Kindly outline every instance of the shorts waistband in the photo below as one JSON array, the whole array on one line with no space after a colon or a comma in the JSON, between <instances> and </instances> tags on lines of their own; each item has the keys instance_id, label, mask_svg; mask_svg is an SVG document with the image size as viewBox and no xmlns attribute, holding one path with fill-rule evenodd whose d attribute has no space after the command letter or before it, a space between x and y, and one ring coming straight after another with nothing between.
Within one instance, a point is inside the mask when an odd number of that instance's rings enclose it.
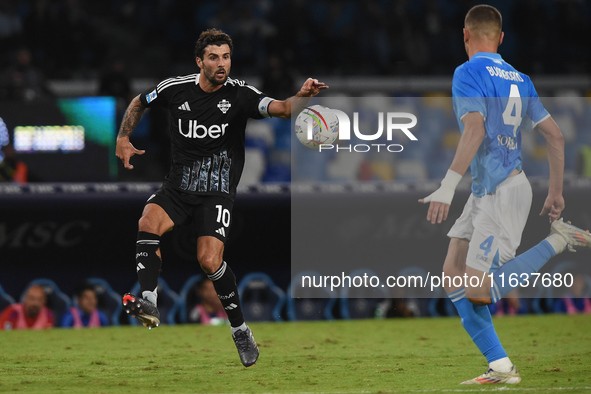
<instances>
[{"instance_id":1,"label":"shorts waistband","mask_svg":"<svg viewBox=\"0 0 591 394\"><path fill-rule=\"evenodd\" d=\"M498 185L495 191L500 189L498 188L500 188L509 186L513 184L519 184L524 182L528 182L525 174L523 170L516 174L517 175L510 176Z\"/></svg>"}]
</instances>

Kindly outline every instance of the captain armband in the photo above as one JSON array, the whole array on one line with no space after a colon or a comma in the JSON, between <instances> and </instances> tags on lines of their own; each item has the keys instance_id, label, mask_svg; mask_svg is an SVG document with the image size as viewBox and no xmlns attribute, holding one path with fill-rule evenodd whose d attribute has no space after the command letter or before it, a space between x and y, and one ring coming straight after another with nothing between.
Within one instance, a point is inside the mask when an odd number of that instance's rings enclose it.
<instances>
[{"instance_id":1,"label":"captain armband","mask_svg":"<svg viewBox=\"0 0 591 394\"><path fill-rule=\"evenodd\" d=\"M275 99L268 97L264 97L259 101L258 108L259 112L263 117L267 118L271 117L271 116L268 111L270 103L274 101L275 101Z\"/></svg>"}]
</instances>

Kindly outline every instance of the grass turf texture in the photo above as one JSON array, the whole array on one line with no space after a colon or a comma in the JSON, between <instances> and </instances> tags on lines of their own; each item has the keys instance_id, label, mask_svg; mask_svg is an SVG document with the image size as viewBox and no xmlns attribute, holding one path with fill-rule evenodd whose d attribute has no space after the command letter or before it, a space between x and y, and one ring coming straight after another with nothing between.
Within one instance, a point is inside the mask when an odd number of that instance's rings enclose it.
<instances>
[{"instance_id":1,"label":"grass turf texture","mask_svg":"<svg viewBox=\"0 0 591 394\"><path fill-rule=\"evenodd\" d=\"M247 369L240 364L228 327L194 326L162 326L150 331L142 327L122 327L76 330L56 329L39 332L27 331L0 331L0 391L94 393L160 392L164 393L243 392L340 392L477 391L498 389L499 385L475 386L459 386L459 382L486 372L486 362L461 326L458 318L380 320L251 324L261 352L258 364ZM521 373L523 380L520 385L507 385L507 389L519 391L559 391L578 392L591 389L591 316L570 316L549 315L496 318L495 325L504 346Z\"/></svg>"}]
</instances>

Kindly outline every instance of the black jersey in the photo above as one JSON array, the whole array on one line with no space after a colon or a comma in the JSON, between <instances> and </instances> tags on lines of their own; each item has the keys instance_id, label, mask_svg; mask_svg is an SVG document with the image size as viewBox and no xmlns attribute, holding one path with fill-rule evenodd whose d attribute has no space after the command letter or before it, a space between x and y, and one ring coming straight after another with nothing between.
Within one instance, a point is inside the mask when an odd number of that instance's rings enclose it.
<instances>
[{"instance_id":1,"label":"black jersey","mask_svg":"<svg viewBox=\"0 0 591 394\"><path fill-rule=\"evenodd\" d=\"M245 157L245 129L248 118L260 119L268 116L268 106L272 100L256 89L244 82L228 78L225 84L215 92L209 93L203 91L199 85L199 73L167 79L139 95L143 105L150 107L157 105L167 109L171 115L169 129L172 147L172 162L170 170L166 176L164 184L190 194L207 195L220 195L233 199L243 170Z\"/></svg>"}]
</instances>

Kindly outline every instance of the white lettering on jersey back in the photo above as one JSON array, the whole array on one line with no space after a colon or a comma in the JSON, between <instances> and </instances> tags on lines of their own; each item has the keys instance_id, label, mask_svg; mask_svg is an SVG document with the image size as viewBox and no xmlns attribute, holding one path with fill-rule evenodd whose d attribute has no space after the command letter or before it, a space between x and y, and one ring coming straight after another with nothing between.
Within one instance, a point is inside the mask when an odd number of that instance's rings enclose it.
<instances>
[{"instance_id":1,"label":"white lettering on jersey back","mask_svg":"<svg viewBox=\"0 0 591 394\"><path fill-rule=\"evenodd\" d=\"M213 139L216 139L225 134L225 130L229 123L225 123L221 125L212 125L208 128L203 125L199 125L197 120L187 120L188 124L186 128L187 132L183 132L182 119L178 119L178 125L179 131L181 135L187 138L197 138L201 139L208 136Z\"/></svg>"},{"instance_id":2,"label":"white lettering on jersey back","mask_svg":"<svg viewBox=\"0 0 591 394\"><path fill-rule=\"evenodd\" d=\"M490 75L493 76L500 77L500 78L512 81L524 82L523 78L517 72L513 71L507 71L502 69L498 67L486 66L486 68Z\"/></svg>"}]
</instances>

